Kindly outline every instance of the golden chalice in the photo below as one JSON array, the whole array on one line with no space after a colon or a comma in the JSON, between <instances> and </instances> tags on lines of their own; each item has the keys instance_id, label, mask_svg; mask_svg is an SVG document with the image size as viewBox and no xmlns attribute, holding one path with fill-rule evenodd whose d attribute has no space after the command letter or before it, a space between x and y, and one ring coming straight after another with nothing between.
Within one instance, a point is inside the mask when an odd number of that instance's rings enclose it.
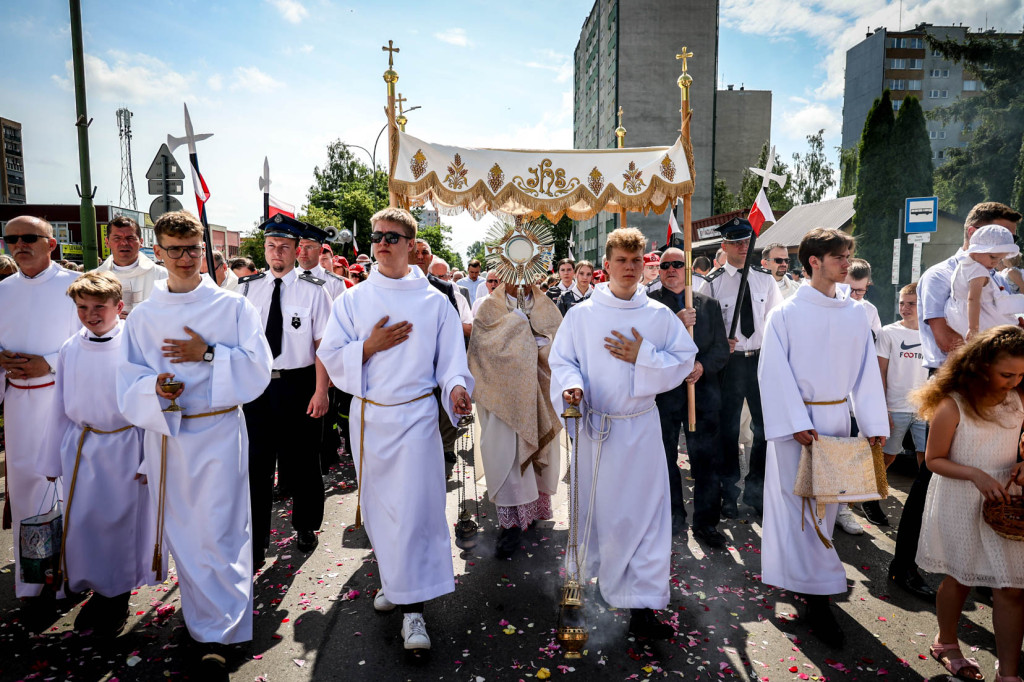
<instances>
[{"instance_id":1,"label":"golden chalice","mask_svg":"<svg viewBox=\"0 0 1024 682\"><path fill-rule=\"evenodd\" d=\"M174 379L170 379L161 384L161 389L166 393L175 394L184 386L184 382ZM182 411L181 407L176 402L176 398L171 398L171 404L162 411L165 412L178 412Z\"/></svg>"}]
</instances>

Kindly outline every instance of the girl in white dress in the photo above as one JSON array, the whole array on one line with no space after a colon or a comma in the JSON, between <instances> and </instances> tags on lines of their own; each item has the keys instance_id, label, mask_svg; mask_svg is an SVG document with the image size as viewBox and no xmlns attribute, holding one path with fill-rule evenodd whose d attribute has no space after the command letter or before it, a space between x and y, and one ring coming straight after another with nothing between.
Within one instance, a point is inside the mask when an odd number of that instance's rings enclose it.
<instances>
[{"instance_id":1,"label":"girl in white dress","mask_svg":"<svg viewBox=\"0 0 1024 682\"><path fill-rule=\"evenodd\" d=\"M920 407L920 415L932 422L926 448L926 464L935 474L928 488L916 563L928 571L947 575L938 589L936 608L939 630L929 651L953 675L964 680L984 680L976 659L964 657L959 647L957 629L965 599L973 586L985 586L993 589L993 628L996 642L997 682L1018 682L1018 660L1024 638L1024 543L999 537L982 519L983 500L1009 500L1008 483L1024 484L1024 464L1016 463L1024 414L1019 384L1024 376L1024 329L1006 324L980 333L969 343L953 352L934 378L912 395Z\"/></svg>"},{"instance_id":2,"label":"girl in white dress","mask_svg":"<svg viewBox=\"0 0 1024 682\"><path fill-rule=\"evenodd\" d=\"M1004 288L1005 281L993 275L994 270L1004 258L1011 258L1021 253L1009 230L999 225L988 225L978 229L972 236L969 248L958 255L958 262L951 281L951 295L946 304L945 317L950 327L968 341L980 331L1003 324L1016 324L1018 315L1024 314L1024 295L1011 293Z\"/></svg>"}]
</instances>

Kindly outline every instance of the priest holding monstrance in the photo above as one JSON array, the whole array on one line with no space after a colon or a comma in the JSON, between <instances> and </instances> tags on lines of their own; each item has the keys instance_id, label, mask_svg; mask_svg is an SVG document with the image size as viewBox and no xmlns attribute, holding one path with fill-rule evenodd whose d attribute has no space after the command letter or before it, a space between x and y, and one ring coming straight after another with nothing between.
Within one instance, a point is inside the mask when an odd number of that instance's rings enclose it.
<instances>
[{"instance_id":1,"label":"priest holding monstrance","mask_svg":"<svg viewBox=\"0 0 1024 682\"><path fill-rule=\"evenodd\" d=\"M481 451L490 499L497 507L500 529L495 554L500 559L510 558L519 546L521 533L537 521L552 518L551 497L556 491L559 474L559 418L549 399L550 381L548 354L562 317L557 307L533 282L535 271L543 273L543 251L550 248L550 231L545 225L497 225L487 245L489 266L502 282L481 303L476 314L468 352L469 367L476 381L474 394L481 430Z\"/></svg>"}]
</instances>

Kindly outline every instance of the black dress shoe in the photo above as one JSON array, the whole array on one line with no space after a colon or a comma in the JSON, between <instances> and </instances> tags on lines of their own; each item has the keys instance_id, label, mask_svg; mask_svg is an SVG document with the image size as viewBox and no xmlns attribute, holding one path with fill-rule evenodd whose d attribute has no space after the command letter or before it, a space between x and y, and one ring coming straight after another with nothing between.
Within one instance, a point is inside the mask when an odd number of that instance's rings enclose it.
<instances>
[{"instance_id":1,"label":"black dress shoe","mask_svg":"<svg viewBox=\"0 0 1024 682\"><path fill-rule=\"evenodd\" d=\"M862 504L862 509L867 520L876 526L890 526L887 516L881 506L879 501L874 501L867 501Z\"/></svg>"},{"instance_id":2,"label":"black dress shoe","mask_svg":"<svg viewBox=\"0 0 1024 682\"><path fill-rule=\"evenodd\" d=\"M316 549L318 545L318 538L314 530L303 530L297 532L297 540L296 545L299 550L305 553L309 553Z\"/></svg>"},{"instance_id":3,"label":"black dress shoe","mask_svg":"<svg viewBox=\"0 0 1024 682\"><path fill-rule=\"evenodd\" d=\"M735 519L739 517L738 505L735 501L729 502L723 501L721 505L721 514L722 518Z\"/></svg>"},{"instance_id":4,"label":"black dress shoe","mask_svg":"<svg viewBox=\"0 0 1024 682\"><path fill-rule=\"evenodd\" d=\"M518 548L522 532L518 525L510 528L502 528L496 542L496 546L495 557L499 559L510 559Z\"/></svg>"},{"instance_id":5,"label":"black dress shoe","mask_svg":"<svg viewBox=\"0 0 1024 682\"><path fill-rule=\"evenodd\" d=\"M727 538L716 528L709 525L704 527L695 527L693 531L694 538L712 548L724 548L727 544Z\"/></svg>"},{"instance_id":6,"label":"black dress shoe","mask_svg":"<svg viewBox=\"0 0 1024 682\"><path fill-rule=\"evenodd\" d=\"M654 610L650 609L631 609L631 616L629 626L629 632L636 636L654 639L668 639L674 636L675 632L671 625L659 621L656 617Z\"/></svg>"},{"instance_id":7,"label":"black dress shoe","mask_svg":"<svg viewBox=\"0 0 1024 682\"><path fill-rule=\"evenodd\" d=\"M807 600L807 608L803 619L812 634L828 646L834 648L841 648L845 642L845 635L835 617L827 595L804 595Z\"/></svg>"},{"instance_id":8,"label":"black dress shoe","mask_svg":"<svg viewBox=\"0 0 1024 682\"><path fill-rule=\"evenodd\" d=\"M689 527L687 519L685 515L679 515L673 514L671 520L671 528L673 536L680 536L685 534Z\"/></svg>"},{"instance_id":9,"label":"black dress shoe","mask_svg":"<svg viewBox=\"0 0 1024 682\"><path fill-rule=\"evenodd\" d=\"M447 463L451 463L453 464L457 462L457 454L453 451L444 451L444 458Z\"/></svg>"},{"instance_id":10,"label":"black dress shoe","mask_svg":"<svg viewBox=\"0 0 1024 682\"><path fill-rule=\"evenodd\" d=\"M907 569L897 566L891 565L889 571L889 581L895 584L907 592L921 599L930 603L935 603L936 591L927 584L914 567Z\"/></svg>"}]
</instances>

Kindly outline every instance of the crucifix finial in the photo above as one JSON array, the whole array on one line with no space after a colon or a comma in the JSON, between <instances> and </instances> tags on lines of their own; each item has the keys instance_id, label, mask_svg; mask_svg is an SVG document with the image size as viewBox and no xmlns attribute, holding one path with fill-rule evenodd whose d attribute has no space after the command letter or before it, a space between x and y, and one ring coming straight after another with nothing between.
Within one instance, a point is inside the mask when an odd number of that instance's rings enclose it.
<instances>
[{"instance_id":1,"label":"crucifix finial","mask_svg":"<svg viewBox=\"0 0 1024 682\"><path fill-rule=\"evenodd\" d=\"M687 73L687 62L688 58L693 57L693 53L688 51L687 47L683 46L680 54L675 55L677 60L682 60L682 73Z\"/></svg>"},{"instance_id":2,"label":"crucifix finial","mask_svg":"<svg viewBox=\"0 0 1024 682\"><path fill-rule=\"evenodd\" d=\"M393 41L389 40L387 46L382 46L382 51L386 51L389 52L389 68L393 68L393 54L399 52L401 48L393 47Z\"/></svg>"},{"instance_id":3,"label":"crucifix finial","mask_svg":"<svg viewBox=\"0 0 1024 682\"><path fill-rule=\"evenodd\" d=\"M400 92L395 100L398 105L400 114L404 113L403 103L407 101L407 100Z\"/></svg>"},{"instance_id":4,"label":"crucifix finial","mask_svg":"<svg viewBox=\"0 0 1024 682\"><path fill-rule=\"evenodd\" d=\"M620 128L622 126L622 122L623 110L622 106L619 106L617 114L618 118L618 124Z\"/></svg>"}]
</instances>

